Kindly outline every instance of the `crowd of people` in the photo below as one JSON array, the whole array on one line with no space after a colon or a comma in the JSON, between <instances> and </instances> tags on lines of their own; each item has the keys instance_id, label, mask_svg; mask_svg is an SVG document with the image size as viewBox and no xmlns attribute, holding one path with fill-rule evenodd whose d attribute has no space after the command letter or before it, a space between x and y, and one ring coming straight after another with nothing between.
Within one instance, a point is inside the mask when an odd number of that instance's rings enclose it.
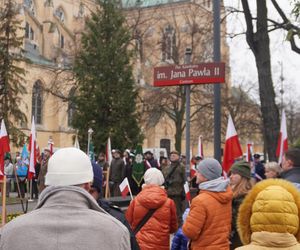
<instances>
[{"instance_id":1,"label":"crowd of people","mask_svg":"<svg viewBox=\"0 0 300 250\"><path fill-rule=\"evenodd\" d=\"M21 198L25 198L25 194L30 191L27 185L28 181L29 155L27 149L22 151L22 153L18 152L15 154L15 158L13 160L11 154L6 154L4 158L4 173L6 176L6 196L9 197L12 191L18 194L16 195ZM47 168L49 157L50 159L51 154L49 149L45 148L43 152L37 159L35 167L35 173L32 180L32 186L31 199L38 199L38 195L42 192L45 187L45 176L47 172Z\"/></svg>"},{"instance_id":2,"label":"crowd of people","mask_svg":"<svg viewBox=\"0 0 300 250\"><path fill-rule=\"evenodd\" d=\"M203 249L211 250L222 249L300 249L300 192L300 149L292 148L285 152L281 164L274 162L261 163L259 154L255 154L253 163L238 158L232 165L229 172L225 174L219 162L212 158L194 157L192 164L197 173L191 178L186 178L185 169L185 158L176 151L170 152L169 159L163 156L159 159L155 159L152 152L144 152L144 173L142 185L138 185L131 177L135 155L128 150L123 153L115 149L110 167L105 160L105 155L100 153L97 161L91 161L85 153L75 148L61 148L50 157L45 157L47 168L42 168L43 161L37 178L39 197L37 208L28 214L18 217L4 226L1 231L0 249L21 249L25 241L27 249L118 249L165 250L190 249L194 250ZM120 196L119 185L126 176L129 180L135 196L124 215L122 210L103 198L106 177L102 174L106 171L109 175L109 188L112 196ZM184 184L188 179L191 187L195 187L197 194L192 200L190 205L185 199ZM12 165L8 169L15 169ZM30 241L33 236L36 240Z\"/></svg>"}]
</instances>

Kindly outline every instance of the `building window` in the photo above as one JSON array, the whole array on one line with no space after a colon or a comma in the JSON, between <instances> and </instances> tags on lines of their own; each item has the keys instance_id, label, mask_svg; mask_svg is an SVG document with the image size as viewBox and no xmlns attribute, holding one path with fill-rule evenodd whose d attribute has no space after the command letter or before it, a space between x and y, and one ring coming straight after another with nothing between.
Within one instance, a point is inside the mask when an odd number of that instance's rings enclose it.
<instances>
[{"instance_id":1,"label":"building window","mask_svg":"<svg viewBox=\"0 0 300 250\"><path fill-rule=\"evenodd\" d=\"M24 0L24 5L30 13L34 16L35 14L35 8L33 0Z\"/></svg>"},{"instance_id":2,"label":"building window","mask_svg":"<svg viewBox=\"0 0 300 250\"><path fill-rule=\"evenodd\" d=\"M64 36L60 34L59 40L60 48L64 48Z\"/></svg>"},{"instance_id":3,"label":"building window","mask_svg":"<svg viewBox=\"0 0 300 250\"><path fill-rule=\"evenodd\" d=\"M43 102L42 104L43 98L43 93L41 80L40 82L39 80L34 84L32 94L32 116L34 116L36 125L37 124L42 124L42 116Z\"/></svg>"},{"instance_id":4,"label":"building window","mask_svg":"<svg viewBox=\"0 0 300 250\"><path fill-rule=\"evenodd\" d=\"M174 61L176 49L176 37L175 30L169 24L164 30L162 41L162 61L168 61L172 60Z\"/></svg>"},{"instance_id":5,"label":"building window","mask_svg":"<svg viewBox=\"0 0 300 250\"><path fill-rule=\"evenodd\" d=\"M135 37L136 49L139 55L139 58L142 62L143 60L143 42L142 38L141 33L138 29L135 34Z\"/></svg>"},{"instance_id":6,"label":"building window","mask_svg":"<svg viewBox=\"0 0 300 250\"><path fill-rule=\"evenodd\" d=\"M70 99L68 103L68 112L67 110L68 116L68 126L71 127L72 127L72 125L75 109L75 105L73 101L73 98L75 94L75 88L72 88L69 93L69 99Z\"/></svg>"},{"instance_id":7,"label":"building window","mask_svg":"<svg viewBox=\"0 0 300 250\"><path fill-rule=\"evenodd\" d=\"M28 22L26 22L25 29L25 38L32 40L34 40L34 35L35 35L33 30L30 26Z\"/></svg>"},{"instance_id":8,"label":"building window","mask_svg":"<svg viewBox=\"0 0 300 250\"><path fill-rule=\"evenodd\" d=\"M85 13L85 8L83 3L80 3L79 7L78 16L79 17L83 17Z\"/></svg>"},{"instance_id":9,"label":"building window","mask_svg":"<svg viewBox=\"0 0 300 250\"><path fill-rule=\"evenodd\" d=\"M56 9L55 14L62 23L64 23L65 19L65 15L63 9L60 7Z\"/></svg>"},{"instance_id":10,"label":"building window","mask_svg":"<svg viewBox=\"0 0 300 250\"><path fill-rule=\"evenodd\" d=\"M171 140L169 139L161 139L160 142L160 148L165 148L167 151L168 155L170 154L171 144Z\"/></svg>"}]
</instances>

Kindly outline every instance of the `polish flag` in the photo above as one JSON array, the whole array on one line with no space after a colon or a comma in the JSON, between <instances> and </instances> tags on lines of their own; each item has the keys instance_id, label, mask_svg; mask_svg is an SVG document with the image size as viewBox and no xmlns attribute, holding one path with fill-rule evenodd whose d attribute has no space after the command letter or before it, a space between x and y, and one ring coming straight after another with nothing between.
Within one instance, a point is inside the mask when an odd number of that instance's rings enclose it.
<instances>
[{"instance_id":1,"label":"polish flag","mask_svg":"<svg viewBox=\"0 0 300 250\"><path fill-rule=\"evenodd\" d=\"M253 143L247 143L246 157L246 161L249 162L253 161Z\"/></svg>"},{"instance_id":2,"label":"polish flag","mask_svg":"<svg viewBox=\"0 0 300 250\"><path fill-rule=\"evenodd\" d=\"M32 122L30 138L29 148L30 154L29 168L28 175L28 179L31 180L35 174L36 156L36 131L35 126L34 117L32 117Z\"/></svg>"},{"instance_id":3,"label":"polish flag","mask_svg":"<svg viewBox=\"0 0 300 250\"><path fill-rule=\"evenodd\" d=\"M48 143L48 148L50 152L50 155L54 154L53 153L53 147L54 143L52 139L53 138L49 138Z\"/></svg>"},{"instance_id":4,"label":"polish flag","mask_svg":"<svg viewBox=\"0 0 300 250\"><path fill-rule=\"evenodd\" d=\"M130 190L129 182L128 181L127 177L125 177L121 184L119 186L121 193L121 194L123 198L127 196L127 195Z\"/></svg>"},{"instance_id":5,"label":"polish flag","mask_svg":"<svg viewBox=\"0 0 300 250\"><path fill-rule=\"evenodd\" d=\"M285 112L283 109L282 114L281 123L280 132L278 140L277 150L276 151L276 155L278 158L278 163L280 164L282 163L282 159L283 155L288 148L287 128L286 123L286 117Z\"/></svg>"},{"instance_id":6,"label":"polish flag","mask_svg":"<svg viewBox=\"0 0 300 250\"><path fill-rule=\"evenodd\" d=\"M223 171L228 172L231 166L237 158L241 157L243 155L236 130L234 126L233 121L230 115L229 116L228 121L228 125L226 135L226 140L224 149L223 162Z\"/></svg>"},{"instance_id":7,"label":"polish flag","mask_svg":"<svg viewBox=\"0 0 300 250\"><path fill-rule=\"evenodd\" d=\"M198 139L198 155L196 156L200 156L203 160L203 147L202 140L202 136L200 135Z\"/></svg>"},{"instance_id":8,"label":"polish flag","mask_svg":"<svg viewBox=\"0 0 300 250\"><path fill-rule=\"evenodd\" d=\"M0 140L0 180L4 174L4 158L6 153L10 152L9 139L5 124L3 118L1 122Z\"/></svg>"},{"instance_id":9,"label":"polish flag","mask_svg":"<svg viewBox=\"0 0 300 250\"><path fill-rule=\"evenodd\" d=\"M186 196L186 200L191 201L191 198L189 186L188 182L185 182L184 187L185 194Z\"/></svg>"},{"instance_id":10,"label":"polish flag","mask_svg":"<svg viewBox=\"0 0 300 250\"><path fill-rule=\"evenodd\" d=\"M196 174L195 164L192 164L190 168L190 178L193 178Z\"/></svg>"},{"instance_id":11,"label":"polish flag","mask_svg":"<svg viewBox=\"0 0 300 250\"><path fill-rule=\"evenodd\" d=\"M111 145L111 141L109 136L106 146L106 151L105 160L108 162L109 166L110 166L112 159Z\"/></svg>"}]
</instances>

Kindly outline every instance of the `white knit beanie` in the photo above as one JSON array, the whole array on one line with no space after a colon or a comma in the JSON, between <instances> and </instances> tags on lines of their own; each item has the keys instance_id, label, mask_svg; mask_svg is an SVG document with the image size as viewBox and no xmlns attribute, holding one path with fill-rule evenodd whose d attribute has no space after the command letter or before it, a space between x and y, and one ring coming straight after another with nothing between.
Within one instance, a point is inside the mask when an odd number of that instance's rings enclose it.
<instances>
[{"instance_id":1,"label":"white knit beanie","mask_svg":"<svg viewBox=\"0 0 300 250\"><path fill-rule=\"evenodd\" d=\"M144 180L146 185L150 184L159 185L157 186L162 186L165 180L164 179L162 172L156 168L151 168L147 170L144 175Z\"/></svg>"},{"instance_id":2,"label":"white knit beanie","mask_svg":"<svg viewBox=\"0 0 300 250\"><path fill-rule=\"evenodd\" d=\"M53 154L50 158L48 162L48 171L45 177L45 185L50 186L64 186L77 185L85 183L92 182L93 180L93 171L91 162L88 156L82 151L76 148L71 147L65 148L60 149Z\"/></svg>"}]
</instances>

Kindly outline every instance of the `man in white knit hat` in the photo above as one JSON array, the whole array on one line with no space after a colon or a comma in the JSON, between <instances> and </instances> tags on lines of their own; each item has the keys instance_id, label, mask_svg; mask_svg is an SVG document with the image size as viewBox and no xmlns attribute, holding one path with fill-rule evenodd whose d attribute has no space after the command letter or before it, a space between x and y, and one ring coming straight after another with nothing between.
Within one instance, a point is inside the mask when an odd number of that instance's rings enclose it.
<instances>
[{"instance_id":1,"label":"man in white knit hat","mask_svg":"<svg viewBox=\"0 0 300 250\"><path fill-rule=\"evenodd\" d=\"M88 156L80 150L75 148L63 148L54 153L48 163L48 170L45 181L46 188L41 194L36 209L30 213L20 216L4 226L1 232L0 247L1 250L16 250L24 248L33 250L74 249L90 249L121 250L130 249L130 243L129 232L120 222L109 215L97 205L94 199L88 192L90 188L90 184L93 180L93 171L91 163Z\"/></svg>"}]
</instances>

